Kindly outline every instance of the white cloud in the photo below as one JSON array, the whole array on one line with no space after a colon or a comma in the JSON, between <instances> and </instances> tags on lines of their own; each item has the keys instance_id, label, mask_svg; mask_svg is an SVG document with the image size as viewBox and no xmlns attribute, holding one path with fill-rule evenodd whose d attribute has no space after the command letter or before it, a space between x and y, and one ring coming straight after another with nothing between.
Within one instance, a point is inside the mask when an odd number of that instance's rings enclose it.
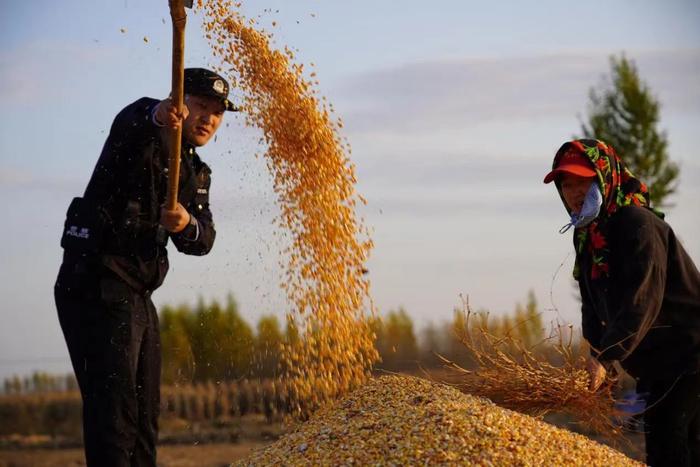
<instances>
[{"instance_id":1,"label":"white cloud","mask_svg":"<svg viewBox=\"0 0 700 467\"><path fill-rule=\"evenodd\" d=\"M18 189L30 189L46 191L55 193L58 192L64 193L71 190L76 192L76 187L83 185L84 181L77 177L56 176L55 174L47 174L19 168L11 167L0 167L0 189L9 189L13 190Z\"/></svg>"},{"instance_id":2,"label":"white cloud","mask_svg":"<svg viewBox=\"0 0 700 467\"><path fill-rule=\"evenodd\" d=\"M339 91L339 107L345 109L347 127L350 134L385 132L427 132L439 129L461 128L487 121L546 118L556 116L571 116L585 112L591 86L599 84L603 75L609 71L608 53L581 53L486 59L469 59L405 64L399 67L365 73L348 80ZM627 53L638 65L641 77L661 100L664 112L681 112L700 113L700 49L682 50L649 50Z\"/></svg>"}]
</instances>

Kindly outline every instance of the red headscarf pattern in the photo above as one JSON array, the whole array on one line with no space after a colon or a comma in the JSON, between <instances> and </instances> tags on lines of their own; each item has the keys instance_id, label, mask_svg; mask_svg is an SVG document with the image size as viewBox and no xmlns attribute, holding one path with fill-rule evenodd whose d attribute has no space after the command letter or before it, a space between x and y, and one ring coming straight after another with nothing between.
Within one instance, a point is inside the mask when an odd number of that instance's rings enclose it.
<instances>
[{"instance_id":1,"label":"red headscarf pattern","mask_svg":"<svg viewBox=\"0 0 700 467\"><path fill-rule=\"evenodd\" d=\"M578 260L578 256L586 250L590 252L592 260L590 274L591 279L595 280L606 279L609 275L609 253L607 238L607 226L609 218L620 208L631 205L650 208L649 195L647 187L633 175L611 146L599 140L591 139L579 139L564 143L555 156L552 168L556 168L561 157L569 151L574 150L586 156L590 161L596 173L599 186L603 195L603 202L600 213L597 218L585 227L577 228L574 232L577 258L573 273L577 280L580 276L580 270ZM653 210L659 217L663 218L663 213ZM556 181L557 186L561 197L560 182Z\"/></svg>"}]
</instances>

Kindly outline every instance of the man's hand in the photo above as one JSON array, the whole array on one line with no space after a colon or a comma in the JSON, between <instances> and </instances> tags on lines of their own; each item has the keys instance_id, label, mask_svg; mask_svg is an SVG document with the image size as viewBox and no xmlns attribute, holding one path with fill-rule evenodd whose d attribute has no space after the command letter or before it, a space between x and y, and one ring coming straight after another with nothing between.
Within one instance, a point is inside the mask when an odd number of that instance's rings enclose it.
<instances>
[{"instance_id":1,"label":"man's hand","mask_svg":"<svg viewBox=\"0 0 700 467\"><path fill-rule=\"evenodd\" d=\"M586 369L589 374L590 378L589 390L596 391L601 386L605 379L607 372L604 366L594 358L592 358L587 361Z\"/></svg>"},{"instance_id":2,"label":"man's hand","mask_svg":"<svg viewBox=\"0 0 700 467\"><path fill-rule=\"evenodd\" d=\"M157 104L154 114L154 117L156 124L174 129L176 129L180 127L189 114L189 110L185 104L183 104L181 113L178 113L170 98L168 98Z\"/></svg>"},{"instance_id":3,"label":"man's hand","mask_svg":"<svg viewBox=\"0 0 700 467\"><path fill-rule=\"evenodd\" d=\"M187 226L190 221L190 214L179 202L176 209L172 211L168 210L164 207L161 208L160 222L167 231L174 233L180 232Z\"/></svg>"}]
</instances>

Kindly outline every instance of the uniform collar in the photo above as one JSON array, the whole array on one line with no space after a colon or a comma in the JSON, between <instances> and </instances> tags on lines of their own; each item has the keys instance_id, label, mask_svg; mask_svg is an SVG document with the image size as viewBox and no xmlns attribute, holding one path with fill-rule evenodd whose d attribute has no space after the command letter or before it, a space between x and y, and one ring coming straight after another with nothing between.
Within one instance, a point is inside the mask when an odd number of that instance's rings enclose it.
<instances>
[{"instance_id":1,"label":"uniform collar","mask_svg":"<svg viewBox=\"0 0 700 467\"><path fill-rule=\"evenodd\" d=\"M192 144L188 142L183 141L182 146L182 153L186 155L192 157L197 154L196 153L196 147Z\"/></svg>"}]
</instances>

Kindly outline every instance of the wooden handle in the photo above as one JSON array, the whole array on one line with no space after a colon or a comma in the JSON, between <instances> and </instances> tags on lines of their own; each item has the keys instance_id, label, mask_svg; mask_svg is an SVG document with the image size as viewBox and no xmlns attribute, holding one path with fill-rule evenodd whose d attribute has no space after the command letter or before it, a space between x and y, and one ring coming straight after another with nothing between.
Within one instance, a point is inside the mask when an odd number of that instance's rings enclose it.
<instances>
[{"instance_id":1,"label":"wooden handle","mask_svg":"<svg viewBox=\"0 0 700 467\"><path fill-rule=\"evenodd\" d=\"M171 100L178 113L182 112L184 97L184 51L186 16L184 5L184 0L169 0L170 12L172 20L173 32L172 63L172 81ZM176 129L168 128L168 146L170 151L169 158L168 187L166 202L166 208L174 211L177 205L180 165L180 161L182 130L182 124Z\"/></svg>"}]
</instances>

